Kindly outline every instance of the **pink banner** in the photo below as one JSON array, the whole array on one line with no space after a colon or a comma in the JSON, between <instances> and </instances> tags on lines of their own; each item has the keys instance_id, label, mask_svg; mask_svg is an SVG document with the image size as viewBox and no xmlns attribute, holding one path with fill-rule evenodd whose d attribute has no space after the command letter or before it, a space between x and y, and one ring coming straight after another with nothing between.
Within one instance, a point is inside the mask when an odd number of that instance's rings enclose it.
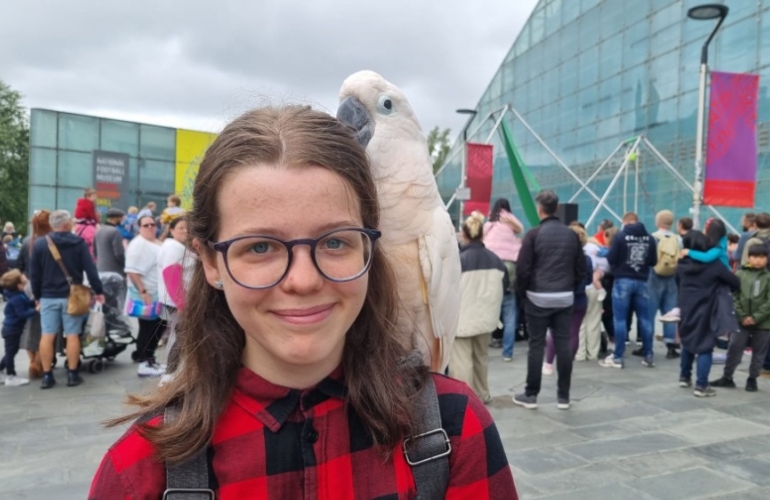
<instances>
[{"instance_id":1,"label":"pink banner","mask_svg":"<svg viewBox=\"0 0 770 500\"><path fill-rule=\"evenodd\" d=\"M712 72L711 77L711 91L709 111L707 157L705 170L704 203L709 205L753 208L755 204L755 195L757 164L757 124L759 75Z\"/></svg>"},{"instance_id":2,"label":"pink banner","mask_svg":"<svg viewBox=\"0 0 770 500\"><path fill-rule=\"evenodd\" d=\"M463 211L466 216L476 209L485 215L489 212L492 185L493 163L493 146L485 144L467 143L466 182L466 186L470 188L471 194L471 199L465 202Z\"/></svg>"}]
</instances>

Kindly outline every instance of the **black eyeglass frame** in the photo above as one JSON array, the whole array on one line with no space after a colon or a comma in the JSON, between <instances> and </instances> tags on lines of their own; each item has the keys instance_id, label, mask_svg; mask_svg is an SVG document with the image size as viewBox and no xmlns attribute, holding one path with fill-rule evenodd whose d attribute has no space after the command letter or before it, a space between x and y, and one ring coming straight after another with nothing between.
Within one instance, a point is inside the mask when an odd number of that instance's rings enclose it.
<instances>
[{"instance_id":1,"label":"black eyeglass frame","mask_svg":"<svg viewBox=\"0 0 770 500\"><path fill-rule=\"evenodd\" d=\"M286 277L291 267L294 255L293 248L300 245L310 246L310 253L312 261L317 271L327 280L336 283L350 282L361 277L371 268L376 242L382 235L381 231L372 229L351 227L349 228L339 228L328 232L315 239L308 238L285 241L272 236L260 235L244 235L220 242L207 241L207 245L214 250L222 254L225 266L231 279L241 287L254 290L262 290L274 287ZM245 285L233 276L229 266L227 255L230 247L238 241L256 237L271 240L283 244L286 248L288 253L287 264L283 274L272 284L258 287ZM368 236L371 242L371 256L361 272L351 277L343 279L332 278L325 274L318 264L315 253L317 244L322 240L335 233L344 231L356 231Z\"/></svg>"}]
</instances>

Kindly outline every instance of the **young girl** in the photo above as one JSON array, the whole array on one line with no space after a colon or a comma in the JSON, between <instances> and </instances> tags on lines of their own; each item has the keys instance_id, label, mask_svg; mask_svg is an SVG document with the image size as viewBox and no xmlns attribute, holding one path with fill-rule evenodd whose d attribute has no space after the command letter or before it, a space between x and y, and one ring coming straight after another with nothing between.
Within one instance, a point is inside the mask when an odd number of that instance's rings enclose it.
<instances>
[{"instance_id":1,"label":"young girl","mask_svg":"<svg viewBox=\"0 0 770 500\"><path fill-rule=\"evenodd\" d=\"M410 498L441 481L440 493L424 494L424 498L518 499L498 432L481 401L465 384L431 373L399 344L397 290L391 266L378 245L379 205L366 154L349 129L327 114L300 106L250 111L227 126L206 152L196 179L188 222L193 245L198 255L178 327L179 365L177 376L150 395L131 399L137 410L112 425L139 419L106 455L94 479L89 499L160 498L168 486L191 487L220 499L279 498ZM440 425L425 430L427 407L435 408L434 388L440 402ZM435 449L427 457L414 451L435 438ZM433 465L449 468L440 474L425 475Z\"/></svg>"},{"instance_id":2,"label":"young girl","mask_svg":"<svg viewBox=\"0 0 770 500\"><path fill-rule=\"evenodd\" d=\"M713 261L708 264L697 262L690 257L684 257L677 266L677 278L679 282L679 300L681 312L681 320L679 324L679 334L682 346L681 357L680 388L692 387L692 367L697 355L697 368L694 394L697 398L715 396L715 391L707 384L717 337L729 331L736 331L738 326L732 311L732 297L727 289L737 290L741 281L720 261ZM684 238L684 246L691 253L708 251L709 243L718 244L726 233L724 223L716 219L709 224L706 236L697 231L690 231Z\"/></svg>"},{"instance_id":3,"label":"young girl","mask_svg":"<svg viewBox=\"0 0 770 500\"><path fill-rule=\"evenodd\" d=\"M0 285L3 289L4 298L7 302L4 311L4 318L2 326L2 335L4 342L5 355L0 362L0 370L6 370L5 386L19 386L29 384L29 379L16 376L14 359L20 348L20 341L24 327L28 319L35 315L36 311L34 303L23 291L28 280L19 270L15 269L3 274L0 278Z\"/></svg>"},{"instance_id":4,"label":"young girl","mask_svg":"<svg viewBox=\"0 0 770 500\"><path fill-rule=\"evenodd\" d=\"M76 224L75 233L85 240L93 257L94 249L93 242L96 230L96 227L100 220L99 212L97 212L95 203L97 198L97 191L90 187L84 189L84 197L77 200L74 216Z\"/></svg>"}]
</instances>

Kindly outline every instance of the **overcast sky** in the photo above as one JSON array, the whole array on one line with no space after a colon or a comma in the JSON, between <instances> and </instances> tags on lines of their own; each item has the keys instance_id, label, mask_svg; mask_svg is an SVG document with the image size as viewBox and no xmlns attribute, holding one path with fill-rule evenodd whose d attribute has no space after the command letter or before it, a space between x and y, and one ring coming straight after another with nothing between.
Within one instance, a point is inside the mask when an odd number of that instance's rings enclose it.
<instances>
[{"instance_id":1,"label":"overcast sky","mask_svg":"<svg viewBox=\"0 0 770 500\"><path fill-rule=\"evenodd\" d=\"M436 125L452 128L454 137L465 121L453 111L459 107L474 107L538 0L390 0L386 1L296 0L136 0L128 1L44 0L4 1L0 18L0 79L25 95L25 105L155 123L175 127L215 131L244 110L264 103L307 102L334 113L340 84L350 73L367 68L378 72L405 91L426 131Z\"/></svg>"}]
</instances>

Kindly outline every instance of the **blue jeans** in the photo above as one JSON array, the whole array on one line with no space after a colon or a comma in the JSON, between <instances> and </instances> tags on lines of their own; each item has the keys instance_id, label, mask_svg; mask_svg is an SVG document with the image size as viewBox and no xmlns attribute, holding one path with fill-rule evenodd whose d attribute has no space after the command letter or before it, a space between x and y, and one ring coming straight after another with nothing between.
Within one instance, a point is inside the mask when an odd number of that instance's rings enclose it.
<instances>
[{"instance_id":1,"label":"blue jeans","mask_svg":"<svg viewBox=\"0 0 770 500\"><path fill-rule=\"evenodd\" d=\"M518 323L518 311L515 293L510 292L504 294L502 305L502 316L504 325L503 336L503 343L502 356L510 358L513 354L516 328Z\"/></svg>"},{"instance_id":2,"label":"blue jeans","mask_svg":"<svg viewBox=\"0 0 770 500\"><path fill-rule=\"evenodd\" d=\"M628 329L628 312L632 304L637 317L637 324L640 329L643 343L643 353L645 357L653 356L653 332L650 311L650 297L647 282L626 278L616 278L613 286L612 297L615 337L615 351L614 356L617 361L622 361L625 351L625 345Z\"/></svg>"},{"instance_id":3,"label":"blue jeans","mask_svg":"<svg viewBox=\"0 0 770 500\"><path fill-rule=\"evenodd\" d=\"M763 368L766 370L770 370L770 349L769 349L765 360Z\"/></svg>"},{"instance_id":4,"label":"blue jeans","mask_svg":"<svg viewBox=\"0 0 770 500\"><path fill-rule=\"evenodd\" d=\"M707 352L697 355L697 363L696 386L703 388L708 387L709 383L708 380L713 359L713 349ZM683 348L681 351L681 365L680 378L686 379L690 379L692 375L692 369L696 355Z\"/></svg>"},{"instance_id":5,"label":"blue jeans","mask_svg":"<svg viewBox=\"0 0 770 500\"><path fill-rule=\"evenodd\" d=\"M654 325L655 317L657 312L664 314L675 308L677 304L677 296L678 292L676 284L675 276L665 277L659 276L651 269L648 284L650 299L650 320ZM665 343L672 344L676 343L676 323L664 323L663 328Z\"/></svg>"}]
</instances>

